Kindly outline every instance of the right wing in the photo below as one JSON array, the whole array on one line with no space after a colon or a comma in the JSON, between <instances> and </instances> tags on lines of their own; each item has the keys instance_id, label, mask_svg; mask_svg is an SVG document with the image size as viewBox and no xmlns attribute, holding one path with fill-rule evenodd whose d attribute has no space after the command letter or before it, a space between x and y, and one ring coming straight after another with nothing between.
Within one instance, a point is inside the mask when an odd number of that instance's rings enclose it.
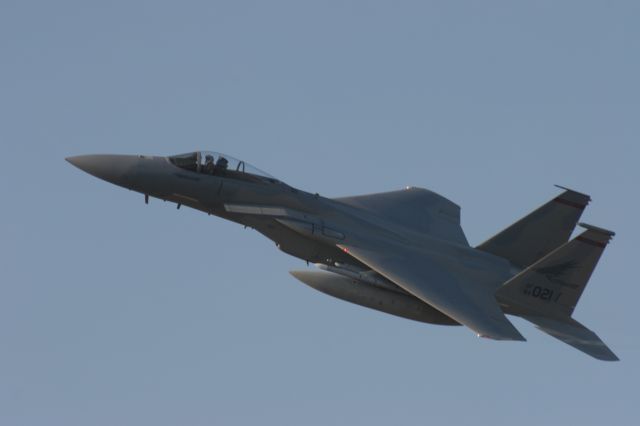
<instances>
[{"instance_id":1,"label":"right wing","mask_svg":"<svg viewBox=\"0 0 640 426\"><path fill-rule=\"evenodd\" d=\"M501 340L526 340L506 318L491 291L475 282L465 282L461 280L439 260L430 255L407 246L386 242L382 248L379 243L368 242L355 245L338 245L341 249L387 278L408 292L450 317L472 329L480 336Z\"/></svg>"}]
</instances>

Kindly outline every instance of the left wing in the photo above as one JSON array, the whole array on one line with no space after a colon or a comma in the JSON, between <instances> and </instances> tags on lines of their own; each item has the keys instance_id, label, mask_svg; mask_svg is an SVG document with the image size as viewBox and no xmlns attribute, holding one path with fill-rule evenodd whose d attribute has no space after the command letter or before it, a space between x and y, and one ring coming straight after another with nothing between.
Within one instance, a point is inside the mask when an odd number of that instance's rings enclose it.
<instances>
[{"instance_id":1,"label":"left wing","mask_svg":"<svg viewBox=\"0 0 640 426\"><path fill-rule=\"evenodd\" d=\"M372 194L338 198L335 201L368 211L383 219L442 240L451 241L464 246L469 245L460 224L460 207L451 201L436 193L423 188L410 187L402 190Z\"/></svg>"},{"instance_id":2,"label":"left wing","mask_svg":"<svg viewBox=\"0 0 640 426\"><path fill-rule=\"evenodd\" d=\"M470 328L480 336L501 340L526 340L506 318L492 292L487 288L476 282L463 282L442 263L433 257L414 248L386 242L384 247L374 247L381 244L369 242L351 245L338 245L341 249L395 283L402 288L443 313Z\"/></svg>"}]
</instances>

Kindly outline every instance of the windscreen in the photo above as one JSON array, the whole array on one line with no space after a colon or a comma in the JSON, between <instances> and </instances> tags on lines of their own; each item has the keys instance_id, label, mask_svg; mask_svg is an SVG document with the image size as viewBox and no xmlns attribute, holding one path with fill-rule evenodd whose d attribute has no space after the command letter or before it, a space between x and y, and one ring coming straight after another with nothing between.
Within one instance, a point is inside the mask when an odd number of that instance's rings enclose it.
<instances>
[{"instance_id":1,"label":"windscreen","mask_svg":"<svg viewBox=\"0 0 640 426\"><path fill-rule=\"evenodd\" d=\"M198 173L230 177L243 178L256 181L262 181L274 183L279 181L273 177L273 176L253 166L235 158L221 153L206 151L198 151L191 153L176 155L168 157L170 162L176 166L183 169Z\"/></svg>"}]
</instances>

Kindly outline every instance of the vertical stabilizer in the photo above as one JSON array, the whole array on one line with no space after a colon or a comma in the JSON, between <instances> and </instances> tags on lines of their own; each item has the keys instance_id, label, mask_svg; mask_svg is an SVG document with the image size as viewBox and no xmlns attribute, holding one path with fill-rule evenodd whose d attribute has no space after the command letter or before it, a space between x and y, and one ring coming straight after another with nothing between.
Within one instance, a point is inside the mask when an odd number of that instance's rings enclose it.
<instances>
[{"instance_id":1,"label":"vertical stabilizer","mask_svg":"<svg viewBox=\"0 0 640 426\"><path fill-rule=\"evenodd\" d=\"M515 265L522 268L532 264L556 248L568 241L570 236L579 220L584 209L590 201L590 196L572 190L560 187L566 191L556 197L477 247L477 249L505 258Z\"/></svg>"},{"instance_id":2,"label":"vertical stabilizer","mask_svg":"<svg viewBox=\"0 0 640 426\"><path fill-rule=\"evenodd\" d=\"M570 317L590 277L607 245L615 233L588 225L583 225L588 229L569 242L563 245L530 266L508 281L496 292L496 296L500 302L515 309L522 309L524 313L532 311L545 316L562 317Z\"/></svg>"}]
</instances>

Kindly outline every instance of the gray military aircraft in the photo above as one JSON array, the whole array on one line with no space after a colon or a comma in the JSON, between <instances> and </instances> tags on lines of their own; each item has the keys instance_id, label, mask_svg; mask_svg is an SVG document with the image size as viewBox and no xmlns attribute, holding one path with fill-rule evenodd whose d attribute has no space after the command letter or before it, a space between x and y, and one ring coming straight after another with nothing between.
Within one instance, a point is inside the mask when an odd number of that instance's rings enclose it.
<instances>
[{"instance_id":1,"label":"gray military aircraft","mask_svg":"<svg viewBox=\"0 0 640 426\"><path fill-rule=\"evenodd\" d=\"M313 288L340 299L398 316L432 324L467 326L479 336L500 340L525 340L504 314L522 317L544 332L600 360L619 360L596 334L572 318L573 311L601 255L614 233L591 225L580 224L585 230L573 239L568 240L591 197L566 188L556 197L478 246L470 247L460 224L460 207L443 196L422 188L410 187L398 191L330 199L294 188L242 161L215 152L194 152L170 157L131 155L88 155L69 157L67 161L84 171L106 181L144 194L146 203L152 197L177 203L253 228L275 242L278 248L291 255L317 265L321 271L302 270L290 272L294 277Z\"/></svg>"}]
</instances>

